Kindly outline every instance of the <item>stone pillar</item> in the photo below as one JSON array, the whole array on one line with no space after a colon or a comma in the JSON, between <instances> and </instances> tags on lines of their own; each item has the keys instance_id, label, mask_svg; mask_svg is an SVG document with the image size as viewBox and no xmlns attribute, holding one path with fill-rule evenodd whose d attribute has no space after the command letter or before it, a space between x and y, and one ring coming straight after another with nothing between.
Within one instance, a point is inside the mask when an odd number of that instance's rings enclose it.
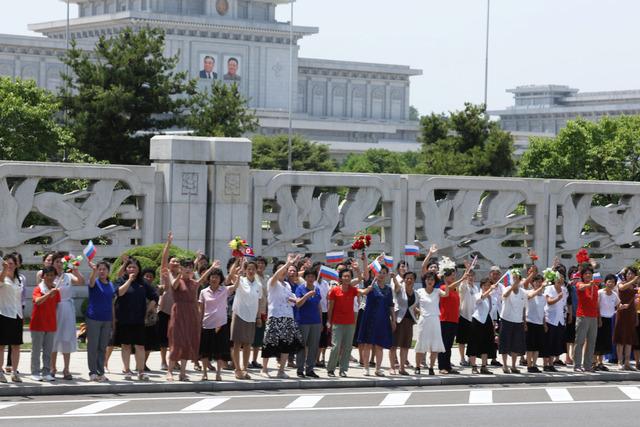
<instances>
[{"instance_id":1,"label":"stone pillar","mask_svg":"<svg viewBox=\"0 0 640 427\"><path fill-rule=\"evenodd\" d=\"M159 175L158 181L159 185L156 203L157 221L158 227L161 223L160 241L164 242L169 229L173 232L175 245L192 250L206 250L208 160L210 159L210 138L206 138L187 136L154 136L151 141L150 157Z\"/></svg>"},{"instance_id":2,"label":"stone pillar","mask_svg":"<svg viewBox=\"0 0 640 427\"><path fill-rule=\"evenodd\" d=\"M252 242L251 229L252 220L251 215L251 189L250 164L252 157L252 146L251 141L245 138L209 138L211 158L208 171L209 209L207 228L207 254L223 262L223 266L231 254L227 244L234 236L238 235Z\"/></svg>"}]
</instances>

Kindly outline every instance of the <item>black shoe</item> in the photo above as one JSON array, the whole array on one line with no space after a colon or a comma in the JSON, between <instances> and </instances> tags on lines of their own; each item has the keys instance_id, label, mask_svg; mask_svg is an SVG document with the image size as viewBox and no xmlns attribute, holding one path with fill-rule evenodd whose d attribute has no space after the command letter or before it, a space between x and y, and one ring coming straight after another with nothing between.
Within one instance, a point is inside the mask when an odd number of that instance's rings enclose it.
<instances>
[{"instance_id":1,"label":"black shoe","mask_svg":"<svg viewBox=\"0 0 640 427\"><path fill-rule=\"evenodd\" d=\"M544 366L543 368L543 372L552 372L552 366Z\"/></svg>"},{"instance_id":2,"label":"black shoe","mask_svg":"<svg viewBox=\"0 0 640 427\"><path fill-rule=\"evenodd\" d=\"M319 378L319 377L316 373L312 371L309 371L305 373L306 377L313 378Z\"/></svg>"},{"instance_id":3,"label":"black shoe","mask_svg":"<svg viewBox=\"0 0 640 427\"><path fill-rule=\"evenodd\" d=\"M252 361L249 366L250 368L257 369L262 369L263 366L259 363L256 361Z\"/></svg>"},{"instance_id":4,"label":"black shoe","mask_svg":"<svg viewBox=\"0 0 640 427\"><path fill-rule=\"evenodd\" d=\"M335 378L336 376L334 372L335 371L328 371L327 374L328 378L329 377Z\"/></svg>"},{"instance_id":5,"label":"black shoe","mask_svg":"<svg viewBox=\"0 0 640 427\"><path fill-rule=\"evenodd\" d=\"M326 366L325 362L323 361L321 361L316 363L315 367L321 368L325 368Z\"/></svg>"},{"instance_id":6,"label":"black shoe","mask_svg":"<svg viewBox=\"0 0 640 427\"><path fill-rule=\"evenodd\" d=\"M539 373L541 372L538 367L534 366L532 367L528 367L527 370L528 373Z\"/></svg>"},{"instance_id":7,"label":"black shoe","mask_svg":"<svg viewBox=\"0 0 640 427\"><path fill-rule=\"evenodd\" d=\"M557 360L553 362L553 365L558 366L566 366L565 362L564 362L561 360Z\"/></svg>"},{"instance_id":8,"label":"black shoe","mask_svg":"<svg viewBox=\"0 0 640 427\"><path fill-rule=\"evenodd\" d=\"M144 372L151 372L150 368L146 365L144 367Z\"/></svg>"},{"instance_id":9,"label":"black shoe","mask_svg":"<svg viewBox=\"0 0 640 427\"><path fill-rule=\"evenodd\" d=\"M420 367L416 367L414 371L414 375L421 375L421 369Z\"/></svg>"},{"instance_id":10,"label":"black shoe","mask_svg":"<svg viewBox=\"0 0 640 427\"><path fill-rule=\"evenodd\" d=\"M434 369L432 368L428 368L428 373L430 376L434 376L435 374Z\"/></svg>"},{"instance_id":11,"label":"black shoe","mask_svg":"<svg viewBox=\"0 0 640 427\"><path fill-rule=\"evenodd\" d=\"M339 376L342 378L346 378L347 376L346 372L342 371L340 373L339 371Z\"/></svg>"},{"instance_id":12,"label":"black shoe","mask_svg":"<svg viewBox=\"0 0 640 427\"><path fill-rule=\"evenodd\" d=\"M504 366L502 364L502 363L496 360L493 360L490 362L491 366L500 367Z\"/></svg>"},{"instance_id":13,"label":"black shoe","mask_svg":"<svg viewBox=\"0 0 640 427\"><path fill-rule=\"evenodd\" d=\"M304 373L299 371L297 373L297 377L300 378L306 378Z\"/></svg>"},{"instance_id":14,"label":"black shoe","mask_svg":"<svg viewBox=\"0 0 640 427\"><path fill-rule=\"evenodd\" d=\"M558 370L553 366L549 366L549 371L552 372L558 372Z\"/></svg>"},{"instance_id":15,"label":"black shoe","mask_svg":"<svg viewBox=\"0 0 640 427\"><path fill-rule=\"evenodd\" d=\"M452 370L449 370L449 374L455 375L459 375L460 373L460 371L454 369L450 369Z\"/></svg>"}]
</instances>

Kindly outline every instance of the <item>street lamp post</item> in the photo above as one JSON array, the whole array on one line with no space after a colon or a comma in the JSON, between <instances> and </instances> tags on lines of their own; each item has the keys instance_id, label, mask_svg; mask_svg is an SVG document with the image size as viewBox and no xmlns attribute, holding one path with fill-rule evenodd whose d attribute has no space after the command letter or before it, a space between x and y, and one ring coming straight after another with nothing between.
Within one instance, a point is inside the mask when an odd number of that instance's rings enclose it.
<instances>
[{"instance_id":1,"label":"street lamp post","mask_svg":"<svg viewBox=\"0 0 640 427\"><path fill-rule=\"evenodd\" d=\"M288 113L288 164L287 168L290 172L292 169L292 117L293 95L293 61L294 57L293 40L293 29L294 7L294 0L291 0L290 11L289 36L290 42L289 51L290 49L289 77L289 90Z\"/></svg>"},{"instance_id":2,"label":"street lamp post","mask_svg":"<svg viewBox=\"0 0 640 427\"><path fill-rule=\"evenodd\" d=\"M486 34L485 57L485 74L484 79L485 77L484 88L484 103L485 109L487 108L488 88L488 77L489 55L489 37L490 15L490 0L487 0L487 5L486 28Z\"/></svg>"}]
</instances>

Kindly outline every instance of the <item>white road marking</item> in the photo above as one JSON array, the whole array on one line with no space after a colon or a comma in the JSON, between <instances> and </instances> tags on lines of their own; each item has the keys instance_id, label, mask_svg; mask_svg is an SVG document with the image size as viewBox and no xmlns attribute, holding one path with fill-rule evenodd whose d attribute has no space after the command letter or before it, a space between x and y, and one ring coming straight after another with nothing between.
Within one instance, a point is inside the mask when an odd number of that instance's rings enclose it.
<instances>
[{"instance_id":1,"label":"white road marking","mask_svg":"<svg viewBox=\"0 0 640 427\"><path fill-rule=\"evenodd\" d=\"M545 388L548 395L553 402L565 402L574 400L572 396L566 388Z\"/></svg>"},{"instance_id":2,"label":"white road marking","mask_svg":"<svg viewBox=\"0 0 640 427\"><path fill-rule=\"evenodd\" d=\"M626 395L631 399L634 400L640 400L640 387L628 386L619 386L618 388Z\"/></svg>"},{"instance_id":3,"label":"white road marking","mask_svg":"<svg viewBox=\"0 0 640 427\"><path fill-rule=\"evenodd\" d=\"M17 405L17 403L0 403L0 410L3 409L11 407Z\"/></svg>"},{"instance_id":4,"label":"white road marking","mask_svg":"<svg viewBox=\"0 0 640 427\"><path fill-rule=\"evenodd\" d=\"M410 398L412 392L399 392L395 393L389 393L383 400L379 405L382 406L400 406L405 405L406 401Z\"/></svg>"},{"instance_id":5,"label":"white road marking","mask_svg":"<svg viewBox=\"0 0 640 427\"><path fill-rule=\"evenodd\" d=\"M216 407L229 400L231 398L225 397L216 397L214 398L206 398L199 401L189 406L182 409L182 411L188 412L191 411L208 411Z\"/></svg>"},{"instance_id":6,"label":"white road marking","mask_svg":"<svg viewBox=\"0 0 640 427\"><path fill-rule=\"evenodd\" d=\"M325 395L305 395L299 397L288 405L285 407L291 409L294 408L313 408Z\"/></svg>"},{"instance_id":7,"label":"white road marking","mask_svg":"<svg viewBox=\"0 0 640 427\"><path fill-rule=\"evenodd\" d=\"M625 400L599 400L585 401L553 402L549 401L539 402L516 402L484 404L438 404L406 405L398 407L372 406L333 407L311 408L299 408L245 409L198 411L200 412L192 411L188 412L176 411L139 412L117 413L79 414L47 415L0 416L0 420L44 419L72 418L95 417L131 417L136 416L145 417L163 415L188 415L246 413L273 413L293 411L336 411L359 410L373 410L377 409L388 410L392 410L434 408L450 408L480 406L516 406L575 405L586 404L590 405L597 404L627 403L638 404L635 400L623 399Z\"/></svg>"},{"instance_id":8,"label":"white road marking","mask_svg":"<svg viewBox=\"0 0 640 427\"><path fill-rule=\"evenodd\" d=\"M101 401L70 411L65 413L65 415L79 415L96 414L100 412L108 409L128 402L128 400L110 400L108 401Z\"/></svg>"},{"instance_id":9,"label":"white road marking","mask_svg":"<svg viewBox=\"0 0 640 427\"><path fill-rule=\"evenodd\" d=\"M493 398L491 390L472 390L469 394L469 404L489 404L493 403Z\"/></svg>"}]
</instances>

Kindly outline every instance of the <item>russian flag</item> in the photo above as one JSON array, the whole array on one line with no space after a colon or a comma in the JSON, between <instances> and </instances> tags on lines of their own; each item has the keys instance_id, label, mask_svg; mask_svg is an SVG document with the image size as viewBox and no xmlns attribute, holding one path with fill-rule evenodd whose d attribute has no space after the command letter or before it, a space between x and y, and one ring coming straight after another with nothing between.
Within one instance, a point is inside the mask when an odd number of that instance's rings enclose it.
<instances>
[{"instance_id":1,"label":"russian flag","mask_svg":"<svg viewBox=\"0 0 640 427\"><path fill-rule=\"evenodd\" d=\"M327 252L326 255L326 262L329 263L340 263L344 261L345 254L344 251L337 251L335 252Z\"/></svg>"},{"instance_id":2,"label":"russian flag","mask_svg":"<svg viewBox=\"0 0 640 427\"><path fill-rule=\"evenodd\" d=\"M616 278L618 283L624 283L625 279L623 272L622 270L621 272L620 272L616 274Z\"/></svg>"},{"instance_id":3,"label":"russian flag","mask_svg":"<svg viewBox=\"0 0 640 427\"><path fill-rule=\"evenodd\" d=\"M593 274L592 281L596 284L602 284L603 282L603 278L600 272L597 272Z\"/></svg>"},{"instance_id":4,"label":"russian flag","mask_svg":"<svg viewBox=\"0 0 640 427\"><path fill-rule=\"evenodd\" d=\"M417 256L419 253L419 247L415 245L405 245L405 256Z\"/></svg>"},{"instance_id":5,"label":"russian flag","mask_svg":"<svg viewBox=\"0 0 640 427\"><path fill-rule=\"evenodd\" d=\"M385 255L384 258L384 264L390 269L394 268L393 267L393 257L391 256Z\"/></svg>"},{"instance_id":6,"label":"russian flag","mask_svg":"<svg viewBox=\"0 0 640 427\"><path fill-rule=\"evenodd\" d=\"M339 280L339 276L338 271L327 266L322 265L319 271L319 273L320 277L329 280L333 280L337 281Z\"/></svg>"},{"instance_id":7,"label":"russian flag","mask_svg":"<svg viewBox=\"0 0 640 427\"><path fill-rule=\"evenodd\" d=\"M91 261L96 256L97 252L93 242L90 240L85 248L84 247L83 253L88 260Z\"/></svg>"},{"instance_id":8,"label":"russian flag","mask_svg":"<svg viewBox=\"0 0 640 427\"><path fill-rule=\"evenodd\" d=\"M369 266L369 267L375 275L379 274L379 273L381 270L381 265L377 259L376 258Z\"/></svg>"},{"instance_id":9,"label":"russian flag","mask_svg":"<svg viewBox=\"0 0 640 427\"><path fill-rule=\"evenodd\" d=\"M514 279L511 270L508 270L503 277L501 282L504 287L509 287L514 283Z\"/></svg>"}]
</instances>

